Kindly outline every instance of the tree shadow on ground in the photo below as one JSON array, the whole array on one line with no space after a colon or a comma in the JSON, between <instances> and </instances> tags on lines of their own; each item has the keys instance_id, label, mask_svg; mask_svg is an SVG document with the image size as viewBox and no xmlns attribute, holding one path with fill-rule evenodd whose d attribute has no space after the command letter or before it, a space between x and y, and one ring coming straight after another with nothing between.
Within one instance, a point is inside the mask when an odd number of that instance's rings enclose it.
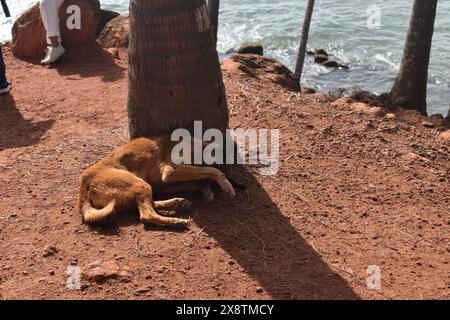
<instances>
[{"instance_id":1,"label":"tree shadow on ground","mask_svg":"<svg viewBox=\"0 0 450 320\"><path fill-rule=\"evenodd\" d=\"M56 63L52 67L56 69L60 75L66 77L75 76L77 75L83 78L96 77L100 76L104 82L114 82L124 77L126 69L118 65L112 55L97 44L92 44L80 47L68 49L65 55Z\"/></svg>"},{"instance_id":2,"label":"tree shadow on ground","mask_svg":"<svg viewBox=\"0 0 450 320\"><path fill-rule=\"evenodd\" d=\"M299 232L283 214L277 205L251 172L244 168L238 168L233 174L246 186L246 190L238 192L237 198L233 200L224 199L216 192L217 196L215 201L211 204L202 204L197 194L185 193L170 196L166 195L160 198L166 199L176 196L183 196L191 199L195 199L193 220L204 232L217 241L221 248L225 250L236 263L240 265L251 278L256 279L266 292L274 299L296 299L300 300L307 299L350 299L355 300L360 298L343 278L329 267L322 259L320 255L302 236ZM124 226L139 224L139 215L137 210L119 216L114 224L106 228L94 228L104 235L117 235ZM185 231L148 225L144 227L146 231L184 232Z\"/></svg>"},{"instance_id":3,"label":"tree shadow on ground","mask_svg":"<svg viewBox=\"0 0 450 320\"><path fill-rule=\"evenodd\" d=\"M240 192L236 200L232 201L218 199L211 205L202 205L196 210L200 213L194 216L194 221L208 234L215 239L224 250L246 271L248 275L257 280L267 293L274 299L359 299L359 297L346 282L323 261L319 255L305 240L280 210L254 176L244 168L238 168L234 175L248 187L244 192Z\"/></svg>"},{"instance_id":4,"label":"tree shadow on ground","mask_svg":"<svg viewBox=\"0 0 450 320\"><path fill-rule=\"evenodd\" d=\"M0 150L30 146L38 143L43 135L53 126L55 120L49 120L34 122L24 119L23 115L20 113L16 105L13 95L0 95Z\"/></svg>"}]
</instances>

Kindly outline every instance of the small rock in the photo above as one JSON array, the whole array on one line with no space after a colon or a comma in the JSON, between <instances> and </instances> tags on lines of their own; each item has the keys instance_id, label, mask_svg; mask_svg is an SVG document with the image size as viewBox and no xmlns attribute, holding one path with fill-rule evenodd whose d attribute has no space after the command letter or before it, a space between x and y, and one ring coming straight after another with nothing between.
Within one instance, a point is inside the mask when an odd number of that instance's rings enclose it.
<instances>
[{"instance_id":1,"label":"small rock","mask_svg":"<svg viewBox=\"0 0 450 320\"><path fill-rule=\"evenodd\" d=\"M316 59L314 59L316 63L326 63L324 62L328 61L328 56L324 55L319 55L321 54L317 55L316 53L315 58Z\"/></svg>"},{"instance_id":2,"label":"small rock","mask_svg":"<svg viewBox=\"0 0 450 320\"><path fill-rule=\"evenodd\" d=\"M441 114L434 114L428 117L430 120L443 121L445 120L445 117Z\"/></svg>"},{"instance_id":3,"label":"small rock","mask_svg":"<svg viewBox=\"0 0 450 320\"><path fill-rule=\"evenodd\" d=\"M53 245L50 245L46 246L42 255L44 257L49 257L55 255L57 252L58 254L58 249Z\"/></svg>"},{"instance_id":4,"label":"small rock","mask_svg":"<svg viewBox=\"0 0 450 320\"><path fill-rule=\"evenodd\" d=\"M387 113L385 117L386 120L396 120L397 118L397 116L393 113Z\"/></svg>"},{"instance_id":5,"label":"small rock","mask_svg":"<svg viewBox=\"0 0 450 320\"><path fill-rule=\"evenodd\" d=\"M423 126L426 128L435 128L435 125L431 122L427 121L423 121L422 123L422 127Z\"/></svg>"},{"instance_id":6,"label":"small rock","mask_svg":"<svg viewBox=\"0 0 450 320\"><path fill-rule=\"evenodd\" d=\"M348 107L351 102L352 104L352 99L348 97L343 97L338 99L331 104L334 107Z\"/></svg>"},{"instance_id":7,"label":"small rock","mask_svg":"<svg viewBox=\"0 0 450 320\"><path fill-rule=\"evenodd\" d=\"M145 287L141 288L139 288L134 291L133 294L136 295L141 295L149 292L150 290L149 288Z\"/></svg>"},{"instance_id":8,"label":"small rock","mask_svg":"<svg viewBox=\"0 0 450 320\"><path fill-rule=\"evenodd\" d=\"M257 293L263 293L264 291L262 287L257 287L256 290Z\"/></svg>"},{"instance_id":9,"label":"small rock","mask_svg":"<svg viewBox=\"0 0 450 320\"><path fill-rule=\"evenodd\" d=\"M407 161L424 160L428 160L415 153L411 152L408 153L402 156L403 160Z\"/></svg>"},{"instance_id":10,"label":"small rock","mask_svg":"<svg viewBox=\"0 0 450 320\"><path fill-rule=\"evenodd\" d=\"M316 49L315 51L315 55L320 55L327 56L328 58L328 53L323 49Z\"/></svg>"},{"instance_id":11,"label":"small rock","mask_svg":"<svg viewBox=\"0 0 450 320\"><path fill-rule=\"evenodd\" d=\"M328 91L328 95L333 98L338 99L348 96L350 94L350 90L347 88L342 87L338 87L336 88L331 89Z\"/></svg>"},{"instance_id":12,"label":"small rock","mask_svg":"<svg viewBox=\"0 0 450 320\"><path fill-rule=\"evenodd\" d=\"M263 56L264 52L264 49L261 43L262 42L257 41L253 42L244 44L239 48L238 53L241 54L254 54L258 55Z\"/></svg>"},{"instance_id":13,"label":"small rock","mask_svg":"<svg viewBox=\"0 0 450 320\"><path fill-rule=\"evenodd\" d=\"M125 283L130 283L131 281L131 276L129 272L125 270L123 270L119 272L119 278L120 282Z\"/></svg>"},{"instance_id":14,"label":"small rock","mask_svg":"<svg viewBox=\"0 0 450 320\"><path fill-rule=\"evenodd\" d=\"M371 107L370 109L369 107L368 113L371 114L381 117L383 117L387 114L386 113L383 109L384 108L378 107Z\"/></svg>"},{"instance_id":15,"label":"small rock","mask_svg":"<svg viewBox=\"0 0 450 320\"><path fill-rule=\"evenodd\" d=\"M339 65L336 61L332 60L328 60L324 62L323 65L330 68L338 68L339 66Z\"/></svg>"},{"instance_id":16,"label":"small rock","mask_svg":"<svg viewBox=\"0 0 450 320\"><path fill-rule=\"evenodd\" d=\"M97 261L90 264L83 270L82 274L83 278L89 281L100 283L102 283L111 279L117 279L123 282L131 282L131 277L127 269L120 268L115 260L110 260L108 261Z\"/></svg>"},{"instance_id":17,"label":"small rock","mask_svg":"<svg viewBox=\"0 0 450 320\"><path fill-rule=\"evenodd\" d=\"M316 90L311 88L302 88L301 91L302 94L312 94L316 93Z\"/></svg>"},{"instance_id":18,"label":"small rock","mask_svg":"<svg viewBox=\"0 0 450 320\"><path fill-rule=\"evenodd\" d=\"M355 111L361 111L365 113L369 113L370 107L367 105L363 103L358 102L350 105L350 108Z\"/></svg>"},{"instance_id":19,"label":"small rock","mask_svg":"<svg viewBox=\"0 0 450 320\"><path fill-rule=\"evenodd\" d=\"M312 94L312 96L316 101L317 102L321 102L326 103L324 102L329 102L331 101L330 97L322 93L314 93L316 94Z\"/></svg>"},{"instance_id":20,"label":"small rock","mask_svg":"<svg viewBox=\"0 0 450 320\"><path fill-rule=\"evenodd\" d=\"M448 131L445 131L439 134L438 139L438 140L443 141L450 141L450 130L446 130Z\"/></svg>"}]
</instances>

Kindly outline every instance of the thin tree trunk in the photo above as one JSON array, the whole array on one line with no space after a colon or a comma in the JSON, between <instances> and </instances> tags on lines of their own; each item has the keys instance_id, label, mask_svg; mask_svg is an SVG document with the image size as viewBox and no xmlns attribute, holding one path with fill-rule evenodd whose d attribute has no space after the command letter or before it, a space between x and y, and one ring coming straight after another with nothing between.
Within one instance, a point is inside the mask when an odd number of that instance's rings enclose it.
<instances>
[{"instance_id":1,"label":"thin tree trunk","mask_svg":"<svg viewBox=\"0 0 450 320\"><path fill-rule=\"evenodd\" d=\"M398 106L410 109L417 110L423 114L427 115L427 105L426 101L427 93L427 89L428 71L434 26L436 13L436 9L438 0L415 0L414 2L412 15L405 45L401 66L393 87L390 92L390 96L393 103Z\"/></svg>"},{"instance_id":2,"label":"thin tree trunk","mask_svg":"<svg viewBox=\"0 0 450 320\"><path fill-rule=\"evenodd\" d=\"M208 3L209 15L211 23L211 27L214 39L214 42L217 43L218 32L219 16L220 0L208 0Z\"/></svg>"},{"instance_id":3,"label":"thin tree trunk","mask_svg":"<svg viewBox=\"0 0 450 320\"><path fill-rule=\"evenodd\" d=\"M169 133L178 128L192 129L193 121L203 121L203 129L216 128L224 131L228 126L229 117L223 80L216 48L212 40L207 6L204 0L130 0L129 83L128 108L130 133L131 138L142 137L150 137Z\"/></svg>"},{"instance_id":4,"label":"thin tree trunk","mask_svg":"<svg viewBox=\"0 0 450 320\"><path fill-rule=\"evenodd\" d=\"M296 66L294 75L298 82L300 84L304 63L306 52L307 44L309 36L309 31L313 12L315 1L313 0L308 0L307 11L306 9L302 34L300 45L297 58Z\"/></svg>"}]
</instances>

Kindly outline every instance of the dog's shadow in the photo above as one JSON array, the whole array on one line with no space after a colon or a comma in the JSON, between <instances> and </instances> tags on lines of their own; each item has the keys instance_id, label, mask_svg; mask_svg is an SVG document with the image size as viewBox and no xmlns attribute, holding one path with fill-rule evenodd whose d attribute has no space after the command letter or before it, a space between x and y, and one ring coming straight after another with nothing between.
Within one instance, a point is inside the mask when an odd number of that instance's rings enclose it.
<instances>
[{"instance_id":1,"label":"dog's shadow","mask_svg":"<svg viewBox=\"0 0 450 320\"><path fill-rule=\"evenodd\" d=\"M246 185L246 192L240 192L236 201L217 200L211 205L200 205L195 208L199 212L193 217L196 224L217 241L222 248L242 267L249 276L257 280L266 292L274 299L359 299L359 297L341 277L329 267L283 214L251 172L244 168L239 168L236 177Z\"/></svg>"}]
</instances>

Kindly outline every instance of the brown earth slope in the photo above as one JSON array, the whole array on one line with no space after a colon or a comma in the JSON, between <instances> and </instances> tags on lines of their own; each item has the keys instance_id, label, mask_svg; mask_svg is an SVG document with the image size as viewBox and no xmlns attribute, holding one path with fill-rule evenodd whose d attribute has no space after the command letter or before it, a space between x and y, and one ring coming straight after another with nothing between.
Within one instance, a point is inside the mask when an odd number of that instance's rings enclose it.
<instances>
[{"instance_id":1,"label":"brown earth slope","mask_svg":"<svg viewBox=\"0 0 450 320\"><path fill-rule=\"evenodd\" d=\"M449 240L449 173L450 158L448 142L436 140L438 129L423 127L421 117L412 122L406 118L388 120L341 104L333 105L325 96L316 94L301 95L284 89L275 81L277 77L253 66L240 67L233 63L226 63L224 74L233 127L281 129L280 173L272 177L262 177L254 166L237 170L238 179L248 185L233 202L219 198L209 206L197 201L189 214L194 222L190 231L182 232L141 225L136 211L125 215L113 226L106 228L92 228L83 224L75 206L81 171L127 140L126 98L127 92L127 56L124 50L116 60L103 50L70 52L54 68L43 68L30 62L15 60L7 49L6 62L15 84L13 94L0 99L0 299L109 299L130 298L145 299L194 298L205 299L275 298L288 299L372 299L449 298L450 245ZM82 267L83 275L81 290L71 290L66 287L68 269L70 265ZM372 264L381 268L382 290L369 290L366 285L367 269ZM98 261L107 262L89 271L88 266Z\"/></svg>"}]
</instances>

